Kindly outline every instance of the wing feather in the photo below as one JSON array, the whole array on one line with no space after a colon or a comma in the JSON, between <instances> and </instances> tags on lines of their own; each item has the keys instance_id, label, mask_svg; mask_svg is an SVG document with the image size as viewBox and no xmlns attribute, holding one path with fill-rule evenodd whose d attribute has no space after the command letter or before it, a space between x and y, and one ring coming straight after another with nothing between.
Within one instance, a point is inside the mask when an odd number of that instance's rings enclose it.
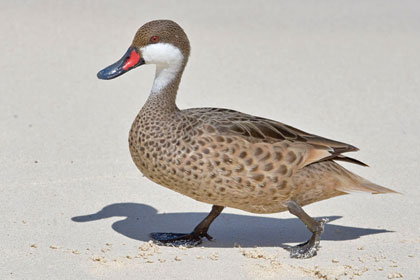
<instances>
[{"instance_id":1,"label":"wing feather","mask_svg":"<svg viewBox=\"0 0 420 280\"><path fill-rule=\"evenodd\" d=\"M307 154L301 165L304 166L317 162L325 160L340 160L366 166L366 164L354 159L341 155L343 153L357 151L359 149L352 145L319 136L300 130L288 125L272 120L253 116L232 110L217 108L199 108L195 109L190 109L186 110L190 116L195 116L207 125L213 126L214 132L220 135L236 135L252 143L264 142L269 143L276 143L286 141L293 149L304 149Z\"/></svg>"}]
</instances>

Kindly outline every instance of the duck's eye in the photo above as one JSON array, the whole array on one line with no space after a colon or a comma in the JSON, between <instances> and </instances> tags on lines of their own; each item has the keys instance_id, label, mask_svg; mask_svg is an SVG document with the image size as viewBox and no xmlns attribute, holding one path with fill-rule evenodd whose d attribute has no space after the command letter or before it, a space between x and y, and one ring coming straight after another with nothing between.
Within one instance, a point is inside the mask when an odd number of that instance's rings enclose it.
<instances>
[{"instance_id":1,"label":"duck's eye","mask_svg":"<svg viewBox=\"0 0 420 280\"><path fill-rule=\"evenodd\" d=\"M156 43L160 41L158 40L161 39L157 36L153 36L150 38L150 42L152 43Z\"/></svg>"}]
</instances>

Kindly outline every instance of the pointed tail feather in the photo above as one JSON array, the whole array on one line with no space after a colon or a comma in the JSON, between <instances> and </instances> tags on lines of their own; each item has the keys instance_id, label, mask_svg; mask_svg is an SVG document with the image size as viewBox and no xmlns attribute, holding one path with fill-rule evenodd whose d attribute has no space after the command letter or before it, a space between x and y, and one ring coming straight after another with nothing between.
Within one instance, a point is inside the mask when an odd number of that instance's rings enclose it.
<instances>
[{"instance_id":1,"label":"pointed tail feather","mask_svg":"<svg viewBox=\"0 0 420 280\"><path fill-rule=\"evenodd\" d=\"M357 181L355 180L354 184L344 186L337 188L337 190L348 193L358 191L368 192L372 194L396 193L400 194L400 193L391 189L384 187L380 186L369 181L358 176Z\"/></svg>"},{"instance_id":2,"label":"pointed tail feather","mask_svg":"<svg viewBox=\"0 0 420 280\"><path fill-rule=\"evenodd\" d=\"M377 194L394 193L400 193L391 189L377 185L368 181L362 185L364 186L362 187L367 188L365 189L373 194Z\"/></svg>"}]
</instances>

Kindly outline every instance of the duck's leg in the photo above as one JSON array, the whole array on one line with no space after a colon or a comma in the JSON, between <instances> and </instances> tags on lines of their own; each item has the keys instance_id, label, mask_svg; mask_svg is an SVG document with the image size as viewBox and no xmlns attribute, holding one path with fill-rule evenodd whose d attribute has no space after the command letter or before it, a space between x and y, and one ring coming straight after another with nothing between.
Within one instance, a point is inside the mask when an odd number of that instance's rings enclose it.
<instances>
[{"instance_id":1,"label":"duck's leg","mask_svg":"<svg viewBox=\"0 0 420 280\"><path fill-rule=\"evenodd\" d=\"M320 237L323 232L325 223L328 222L328 219L322 219L321 221L317 221L309 216L301 207L301 206L294 201L290 201L287 205L289 212L299 218L313 234L311 238L306 242L289 248L291 258L310 258L316 255L319 247L320 241Z\"/></svg>"},{"instance_id":2,"label":"duck's leg","mask_svg":"<svg viewBox=\"0 0 420 280\"><path fill-rule=\"evenodd\" d=\"M201 221L194 229L191 233L187 234L183 233L151 233L151 237L156 241L165 245L176 246L196 246L202 242L202 238L205 237L209 240L213 239L207 232L212 222L217 218L224 208L223 206L213 205L212 209L208 216Z\"/></svg>"}]
</instances>

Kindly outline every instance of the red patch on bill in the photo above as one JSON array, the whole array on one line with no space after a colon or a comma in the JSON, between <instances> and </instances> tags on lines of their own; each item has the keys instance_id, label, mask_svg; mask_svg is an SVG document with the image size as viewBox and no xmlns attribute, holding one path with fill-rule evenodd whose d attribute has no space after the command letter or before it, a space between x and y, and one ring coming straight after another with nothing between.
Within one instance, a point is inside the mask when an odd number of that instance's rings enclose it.
<instances>
[{"instance_id":1,"label":"red patch on bill","mask_svg":"<svg viewBox=\"0 0 420 280\"><path fill-rule=\"evenodd\" d=\"M140 55L134 50L133 49L129 57L125 63L124 62L123 68L125 71L129 69L134 67L139 61L140 59Z\"/></svg>"}]
</instances>

